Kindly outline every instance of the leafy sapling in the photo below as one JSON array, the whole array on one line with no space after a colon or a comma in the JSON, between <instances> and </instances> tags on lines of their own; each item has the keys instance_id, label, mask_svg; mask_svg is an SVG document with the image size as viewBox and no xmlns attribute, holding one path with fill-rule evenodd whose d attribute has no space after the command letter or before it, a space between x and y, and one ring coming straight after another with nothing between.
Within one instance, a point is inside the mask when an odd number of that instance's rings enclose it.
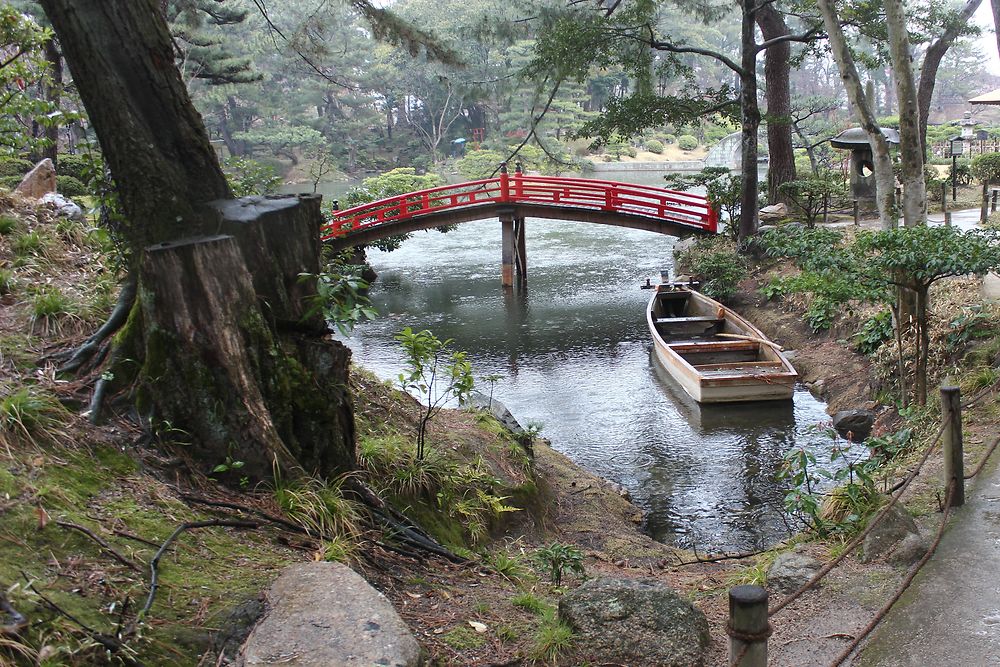
<instances>
[{"instance_id":1,"label":"leafy sapling","mask_svg":"<svg viewBox=\"0 0 1000 667\"><path fill-rule=\"evenodd\" d=\"M474 377L466 352L452 350L453 338L442 341L427 329L415 332L408 326L394 337L402 346L406 356L406 372L398 374L398 383L403 390L416 392L424 402L417 435L417 459L422 460L424 456L426 433L429 422L451 400L466 401L474 386Z\"/></svg>"}]
</instances>

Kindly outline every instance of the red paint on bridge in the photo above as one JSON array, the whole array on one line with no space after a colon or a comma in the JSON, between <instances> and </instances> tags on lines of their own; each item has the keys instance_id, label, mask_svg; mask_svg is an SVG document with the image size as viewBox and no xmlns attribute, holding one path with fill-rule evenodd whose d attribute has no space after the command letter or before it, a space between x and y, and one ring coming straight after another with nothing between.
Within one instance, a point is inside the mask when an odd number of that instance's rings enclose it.
<instances>
[{"instance_id":1,"label":"red paint on bridge","mask_svg":"<svg viewBox=\"0 0 1000 667\"><path fill-rule=\"evenodd\" d=\"M515 204L531 204L619 213L626 216L636 216L711 233L717 232L717 214L704 197L650 186L591 179L501 173L498 177L438 187L383 199L344 210L333 211L330 222L321 230L323 240L343 237L371 227L432 215L449 210L473 208L480 205Z\"/></svg>"}]
</instances>

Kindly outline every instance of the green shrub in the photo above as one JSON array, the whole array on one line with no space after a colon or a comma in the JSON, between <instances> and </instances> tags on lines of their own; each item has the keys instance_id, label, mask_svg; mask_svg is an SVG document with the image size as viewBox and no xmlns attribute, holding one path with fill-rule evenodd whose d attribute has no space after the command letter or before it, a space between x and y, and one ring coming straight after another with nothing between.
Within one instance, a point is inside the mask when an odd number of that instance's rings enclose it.
<instances>
[{"instance_id":1,"label":"green shrub","mask_svg":"<svg viewBox=\"0 0 1000 667\"><path fill-rule=\"evenodd\" d=\"M0 177L17 177L19 181L25 175L34 167L30 161L18 158L7 158L0 161Z\"/></svg>"},{"instance_id":2,"label":"green shrub","mask_svg":"<svg viewBox=\"0 0 1000 667\"><path fill-rule=\"evenodd\" d=\"M1000 182L1000 153L984 153L973 158L970 169L972 176L981 182L994 183Z\"/></svg>"},{"instance_id":3,"label":"green shrub","mask_svg":"<svg viewBox=\"0 0 1000 667\"><path fill-rule=\"evenodd\" d=\"M505 159L506 155L494 150L478 150L468 152L466 156L456 162L456 168L463 177L468 180L476 180L488 178L498 170L501 162ZM514 169L510 167L509 171L513 173Z\"/></svg>"},{"instance_id":4,"label":"green shrub","mask_svg":"<svg viewBox=\"0 0 1000 667\"><path fill-rule=\"evenodd\" d=\"M8 190L12 190L18 186L23 178L23 176L0 176L0 187Z\"/></svg>"},{"instance_id":5,"label":"green shrub","mask_svg":"<svg viewBox=\"0 0 1000 667\"><path fill-rule=\"evenodd\" d=\"M688 134L683 134L678 139L678 146L683 150L689 151L697 148L699 144L698 140L695 136Z\"/></svg>"},{"instance_id":6,"label":"green shrub","mask_svg":"<svg viewBox=\"0 0 1000 667\"><path fill-rule=\"evenodd\" d=\"M70 176L83 182L87 180L88 158L82 154L62 154L58 156L57 173L61 176Z\"/></svg>"},{"instance_id":7,"label":"green shrub","mask_svg":"<svg viewBox=\"0 0 1000 667\"><path fill-rule=\"evenodd\" d=\"M678 262L684 271L690 273L701 282L701 291L708 296L714 298L723 298L735 293L740 281L747 276L747 267L744 259L731 244L722 244L715 238L707 241L698 243L681 255Z\"/></svg>"},{"instance_id":8,"label":"green shrub","mask_svg":"<svg viewBox=\"0 0 1000 667\"><path fill-rule=\"evenodd\" d=\"M272 164L249 158L234 156L226 159L223 164L223 171L235 196L240 197L255 195L263 195L273 193L281 183L281 178Z\"/></svg>"},{"instance_id":9,"label":"green shrub","mask_svg":"<svg viewBox=\"0 0 1000 667\"><path fill-rule=\"evenodd\" d=\"M57 175L57 191L67 197L80 197L89 195L90 193L82 181L73 176L65 175Z\"/></svg>"},{"instance_id":10,"label":"green shrub","mask_svg":"<svg viewBox=\"0 0 1000 667\"><path fill-rule=\"evenodd\" d=\"M972 184L971 160L963 158L956 160L954 172L949 167L947 178L948 183L951 183L953 175L957 184L967 186Z\"/></svg>"},{"instance_id":11,"label":"green shrub","mask_svg":"<svg viewBox=\"0 0 1000 667\"><path fill-rule=\"evenodd\" d=\"M671 145L676 143L677 139L676 135L668 133L660 136L662 141L665 145Z\"/></svg>"},{"instance_id":12,"label":"green shrub","mask_svg":"<svg viewBox=\"0 0 1000 667\"><path fill-rule=\"evenodd\" d=\"M875 352L884 343L892 338L894 331L891 311L884 310L866 320L854 336L856 338L855 349L860 353L869 355Z\"/></svg>"},{"instance_id":13,"label":"green shrub","mask_svg":"<svg viewBox=\"0 0 1000 667\"><path fill-rule=\"evenodd\" d=\"M638 153L637 149L634 146L628 145L624 149L624 153L630 157L635 158Z\"/></svg>"},{"instance_id":14,"label":"green shrub","mask_svg":"<svg viewBox=\"0 0 1000 667\"><path fill-rule=\"evenodd\" d=\"M662 154L664 150L664 144L657 140L653 139L646 142L645 145L646 151L657 154Z\"/></svg>"}]
</instances>

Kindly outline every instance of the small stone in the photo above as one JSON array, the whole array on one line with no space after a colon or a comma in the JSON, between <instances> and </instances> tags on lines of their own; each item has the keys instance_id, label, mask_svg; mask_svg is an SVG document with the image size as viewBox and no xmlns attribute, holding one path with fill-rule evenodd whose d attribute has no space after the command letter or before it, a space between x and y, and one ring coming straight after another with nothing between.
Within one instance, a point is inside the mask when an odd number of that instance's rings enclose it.
<instances>
[{"instance_id":1,"label":"small stone","mask_svg":"<svg viewBox=\"0 0 1000 667\"><path fill-rule=\"evenodd\" d=\"M709 640L709 626L704 614L670 588L655 580L641 580L601 578L588 581L578 588L565 594L559 603L559 616L573 627L576 636L575 643L581 652L596 663L690 667L703 664Z\"/></svg>"},{"instance_id":2,"label":"small stone","mask_svg":"<svg viewBox=\"0 0 1000 667\"><path fill-rule=\"evenodd\" d=\"M50 205L55 209L58 216L67 218L76 221L82 221L84 217L83 209L70 199L54 192L50 192L39 198L38 205Z\"/></svg>"},{"instance_id":3,"label":"small stone","mask_svg":"<svg viewBox=\"0 0 1000 667\"><path fill-rule=\"evenodd\" d=\"M269 611L252 631L244 644L242 664L246 667L262 667L266 665L293 665L300 667L358 666L383 665L393 667L414 667L420 664L421 655L418 643L388 600L351 569L339 563L297 563L286 568L268 590Z\"/></svg>"},{"instance_id":4,"label":"small stone","mask_svg":"<svg viewBox=\"0 0 1000 667\"><path fill-rule=\"evenodd\" d=\"M875 419L875 415L871 410L863 409L853 409L837 412L833 417L833 426L840 435L854 442L862 442L870 435Z\"/></svg>"},{"instance_id":5,"label":"small stone","mask_svg":"<svg viewBox=\"0 0 1000 667\"><path fill-rule=\"evenodd\" d=\"M893 506L884 517L865 538L862 547L861 562L869 562L885 554L894 546L902 541L910 534L915 534L919 535L919 531L912 517L898 506Z\"/></svg>"},{"instance_id":6,"label":"small stone","mask_svg":"<svg viewBox=\"0 0 1000 667\"><path fill-rule=\"evenodd\" d=\"M47 193L56 192L57 185L56 180L56 171L51 159L45 158L38 163L22 180L19 185L15 188L15 192L27 198L38 199Z\"/></svg>"},{"instance_id":7,"label":"small stone","mask_svg":"<svg viewBox=\"0 0 1000 667\"><path fill-rule=\"evenodd\" d=\"M786 593L793 592L811 579L822 567L822 563L817 559L802 553L791 551L779 555L768 570L767 577L767 587L771 590Z\"/></svg>"},{"instance_id":8,"label":"small stone","mask_svg":"<svg viewBox=\"0 0 1000 667\"><path fill-rule=\"evenodd\" d=\"M909 567L924 557L930 546L927 540L922 534L914 533L907 534L896 548L891 552L888 559L891 564Z\"/></svg>"}]
</instances>

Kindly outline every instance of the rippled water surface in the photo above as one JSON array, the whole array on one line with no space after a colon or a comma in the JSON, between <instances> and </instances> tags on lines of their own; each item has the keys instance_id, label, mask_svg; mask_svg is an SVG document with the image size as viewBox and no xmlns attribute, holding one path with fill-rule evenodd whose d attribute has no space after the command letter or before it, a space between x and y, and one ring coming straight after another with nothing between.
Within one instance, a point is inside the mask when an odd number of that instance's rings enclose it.
<instances>
[{"instance_id":1,"label":"rippled water surface","mask_svg":"<svg viewBox=\"0 0 1000 667\"><path fill-rule=\"evenodd\" d=\"M419 232L394 253L368 252L379 277L370 295L382 316L358 327L350 341L357 361L385 378L395 378L404 361L393 335L406 326L431 329L439 338L455 338L457 348L469 351L477 378L494 373L503 375L494 392L524 424L537 421L555 448L590 470L625 487L647 515L647 530L658 539L706 550L749 549L773 542L787 534L780 516L782 494L774 479L783 453L796 443L822 448L828 441L814 426L827 418L823 404L799 387L792 403L699 407L661 370L653 355L643 312L649 293L638 289L639 283L671 265L672 237L599 225L527 219L528 290L518 295L500 287L500 222L493 220L465 224L450 233Z\"/></svg>"}]
</instances>

